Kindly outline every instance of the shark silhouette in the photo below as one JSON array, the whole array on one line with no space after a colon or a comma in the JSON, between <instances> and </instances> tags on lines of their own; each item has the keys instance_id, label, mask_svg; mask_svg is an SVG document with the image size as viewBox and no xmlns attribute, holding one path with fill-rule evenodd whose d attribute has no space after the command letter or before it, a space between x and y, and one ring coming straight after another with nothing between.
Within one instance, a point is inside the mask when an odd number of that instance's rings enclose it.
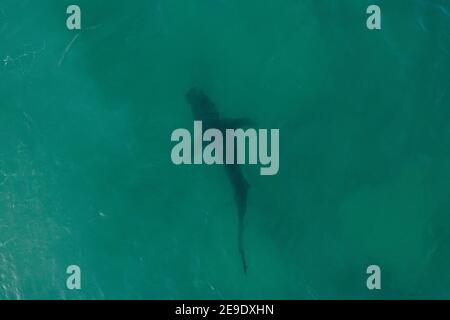
<instances>
[{"instance_id":1,"label":"shark silhouette","mask_svg":"<svg viewBox=\"0 0 450 320\"><path fill-rule=\"evenodd\" d=\"M254 123L247 118L238 118L234 119L222 118L214 104L202 90L194 88L187 91L186 98L191 107L195 120L202 121L204 130L214 128L220 130L224 135L226 129L234 129L248 127ZM247 203L248 191L250 186L242 173L240 166L234 160L234 164L225 164L226 173L234 191L234 198L236 203L238 215L238 248L243 267L244 274L247 274L247 265L243 243L244 223L244 219L247 209ZM235 145L235 156L237 154Z\"/></svg>"}]
</instances>

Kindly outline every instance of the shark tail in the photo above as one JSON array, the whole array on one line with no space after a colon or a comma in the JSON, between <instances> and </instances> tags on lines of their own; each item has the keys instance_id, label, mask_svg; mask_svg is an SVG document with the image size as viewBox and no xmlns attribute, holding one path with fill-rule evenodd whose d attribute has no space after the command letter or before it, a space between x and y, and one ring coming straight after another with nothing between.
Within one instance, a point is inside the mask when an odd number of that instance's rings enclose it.
<instances>
[{"instance_id":1,"label":"shark tail","mask_svg":"<svg viewBox=\"0 0 450 320\"><path fill-rule=\"evenodd\" d=\"M247 273L247 264L245 252L244 247L244 219L247 209L247 199L249 184L244 180L245 184L245 188L238 197L238 226L238 248L241 259L243 269L245 276Z\"/></svg>"},{"instance_id":2,"label":"shark tail","mask_svg":"<svg viewBox=\"0 0 450 320\"><path fill-rule=\"evenodd\" d=\"M243 268L244 274L247 275L247 265L244 247L243 240L244 227L243 214L241 217L241 214L239 220L238 239L238 245L239 253L240 255Z\"/></svg>"},{"instance_id":3,"label":"shark tail","mask_svg":"<svg viewBox=\"0 0 450 320\"><path fill-rule=\"evenodd\" d=\"M242 263L244 274L247 274L247 265L245 253L244 248L244 219L246 214L247 208L247 203L248 193L250 186L242 174L239 165L227 165L227 172L232 185L235 191L234 195L235 199L236 207L238 215L238 248L240 256Z\"/></svg>"}]
</instances>

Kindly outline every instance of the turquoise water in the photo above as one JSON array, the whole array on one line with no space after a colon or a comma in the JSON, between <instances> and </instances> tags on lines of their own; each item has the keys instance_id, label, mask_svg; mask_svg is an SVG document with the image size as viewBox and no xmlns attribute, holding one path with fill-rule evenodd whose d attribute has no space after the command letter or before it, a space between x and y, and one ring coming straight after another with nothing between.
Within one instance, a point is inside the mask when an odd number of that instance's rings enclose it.
<instances>
[{"instance_id":1,"label":"turquoise water","mask_svg":"<svg viewBox=\"0 0 450 320\"><path fill-rule=\"evenodd\" d=\"M357 0L247 0L136 0L132 1L76 0L82 11L82 31L66 30L66 7L74 1L46 0L0 0L0 299L347 299L450 298L450 198L450 3L446 0L377 0L382 12L382 30L368 31L366 9L373 1ZM221 166L174 166L170 160L170 133L177 128L192 128L192 113L183 96L193 86L202 87L225 116L251 118L262 128L280 128L280 170L277 176L260 176L258 166L242 167L251 187L246 218L245 243L249 271L244 276L237 248L237 217L232 191ZM369 291L366 287L366 267L373 263L382 267L382 290ZM66 289L66 266L76 264L82 269L82 290L73 291Z\"/></svg>"}]
</instances>

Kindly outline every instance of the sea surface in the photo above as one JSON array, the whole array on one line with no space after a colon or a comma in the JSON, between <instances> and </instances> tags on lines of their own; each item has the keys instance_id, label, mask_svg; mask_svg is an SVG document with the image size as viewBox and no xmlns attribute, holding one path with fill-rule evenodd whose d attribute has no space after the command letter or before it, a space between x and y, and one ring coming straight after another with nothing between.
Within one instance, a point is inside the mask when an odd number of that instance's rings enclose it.
<instances>
[{"instance_id":1,"label":"sea surface","mask_svg":"<svg viewBox=\"0 0 450 320\"><path fill-rule=\"evenodd\" d=\"M366 8L374 2L367 0L107 0L0 0L0 299L363 299L450 298L450 0L377 0L382 16L382 30L368 30ZM179 127L192 130L193 117L184 95L192 87L202 88L225 117L249 117L262 128L280 128L280 171L275 176L260 176L259 166L246 165L242 169L250 187L244 237L249 272L244 275L237 247L237 215L232 189L222 166L175 166L171 160L171 132ZM82 30L68 30L66 8L73 3L81 6ZM82 290L69 290L66 286L68 265L80 266ZM367 290L368 265L380 265L382 290Z\"/></svg>"}]
</instances>

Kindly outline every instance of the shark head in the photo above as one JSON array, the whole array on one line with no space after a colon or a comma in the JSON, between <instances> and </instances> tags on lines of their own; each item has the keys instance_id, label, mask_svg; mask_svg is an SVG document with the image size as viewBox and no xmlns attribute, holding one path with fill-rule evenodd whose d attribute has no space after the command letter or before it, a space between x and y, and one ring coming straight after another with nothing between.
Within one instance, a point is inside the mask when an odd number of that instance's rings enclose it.
<instances>
[{"instance_id":1,"label":"shark head","mask_svg":"<svg viewBox=\"0 0 450 320\"><path fill-rule=\"evenodd\" d=\"M219 113L214 104L202 90L195 88L191 88L186 94L186 101L190 104L195 120L217 120L219 117Z\"/></svg>"}]
</instances>

